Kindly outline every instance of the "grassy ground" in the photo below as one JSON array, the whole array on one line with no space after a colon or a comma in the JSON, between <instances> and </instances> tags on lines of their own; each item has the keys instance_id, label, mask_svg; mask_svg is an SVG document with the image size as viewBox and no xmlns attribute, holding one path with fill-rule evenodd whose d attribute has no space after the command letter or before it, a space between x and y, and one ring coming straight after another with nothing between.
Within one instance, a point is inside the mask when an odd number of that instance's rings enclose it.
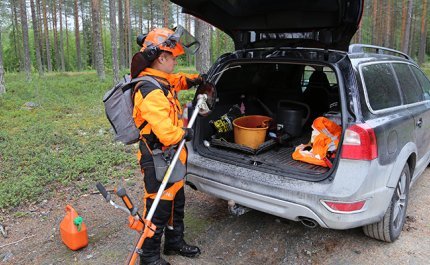
<instances>
[{"instance_id":1,"label":"grassy ground","mask_svg":"<svg viewBox=\"0 0 430 265\"><path fill-rule=\"evenodd\" d=\"M113 85L111 80L100 82L95 72L81 72L77 73L50 73L41 78L34 74L31 83L25 82L23 76L18 74L6 74L7 93L0 97L0 209L7 209L21 204L47 199L54 190L58 190L65 186L71 186L80 191L85 191L97 181L105 183L129 177L138 169L135 154L136 148L132 146L126 146L113 142L110 125L105 116L102 101L103 94ZM182 95L182 98L190 98L190 93ZM189 72L193 69L181 69Z\"/></svg>"}]
</instances>

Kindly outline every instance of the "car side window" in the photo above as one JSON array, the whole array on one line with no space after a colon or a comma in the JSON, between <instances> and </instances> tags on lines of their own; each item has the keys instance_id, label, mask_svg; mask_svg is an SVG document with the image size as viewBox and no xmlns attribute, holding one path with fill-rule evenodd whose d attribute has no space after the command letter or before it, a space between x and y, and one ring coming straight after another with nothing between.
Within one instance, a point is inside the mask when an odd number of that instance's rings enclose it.
<instances>
[{"instance_id":1,"label":"car side window","mask_svg":"<svg viewBox=\"0 0 430 265\"><path fill-rule=\"evenodd\" d=\"M415 66L411 66L412 71L414 72L421 86L423 92L424 97L426 100L430 100L430 82L423 72L416 67Z\"/></svg>"},{"instance_id":2,"label":"car side window","mask_svg":"<svg viewBox=\"0 0 430 265\"><path fill-rule=\"evenodd\" d=\"M362 74L364 81L369 103L373 110L379 110L396 106L401 105L401 98L399 92L398 86L395 78L394 73L389 63L381 63L377 64L364 65L362 68Z\"/></svg>"},{"instance_id":3,"label":"car side window","mask_svg":"<svg viewBox=\"0 0 430 265\"><path fill-rule=\"evenodd\" d=\"M399 83L401 89L403 93L406 105L417 102L422 101L423 96L421 87L410 68L409 68L408 64L402 63L392 63L393 67L396 73Z\"/></svg>"}]
</instances>

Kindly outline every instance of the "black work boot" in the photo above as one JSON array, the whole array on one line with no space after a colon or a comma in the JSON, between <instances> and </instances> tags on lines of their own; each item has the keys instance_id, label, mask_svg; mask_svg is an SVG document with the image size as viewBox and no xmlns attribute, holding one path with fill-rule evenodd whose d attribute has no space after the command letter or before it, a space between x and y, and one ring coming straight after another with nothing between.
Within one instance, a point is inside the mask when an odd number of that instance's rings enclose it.
<instances>
[{"instance_id":1,"label":"black work boot","mask_svg":"<svg viewBox=\"0 0 430 265\"><path fill-rule=\"evenodd\" d=\"M167 255L174 255L178 254L185 257L190 257L190 258L198 256L201 252L199 248L197 246L193 246L189 245L183 240L181 242L175 245L166 245L165 243L164 250L164 254Z\"/></svg>"},{"instance_id":2,"label":"black work boot","mask_svg":"<svg viewBox=\"0 0 430 265\"><path fill-rule=\"evenodd\" d=\"M165 260L164 259L160 257L159 259L153 261L149 261L149 262L146 260L141 258L140 261L140 265L170 265L170 263Z\"/></svg>"}]
</instances>

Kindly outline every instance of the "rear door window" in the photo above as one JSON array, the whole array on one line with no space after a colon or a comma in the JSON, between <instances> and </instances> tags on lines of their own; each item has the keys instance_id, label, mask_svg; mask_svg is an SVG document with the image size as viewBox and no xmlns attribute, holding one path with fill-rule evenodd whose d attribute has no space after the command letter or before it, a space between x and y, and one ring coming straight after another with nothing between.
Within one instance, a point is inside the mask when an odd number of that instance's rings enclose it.
<instances>
[{"instance_id":1,"label":"rear door window","mask_svg":"<svg viewBox=\"0 0 430 265\"><path fill-rule=\"evenodd\" d=\"M426 76L425 76L423 72L416 67L415 66L411 66L412 71L414 72L421 86L423 92L424 97L426 100L430 100L430 83Z\"/></svg>"},{"instance_id":2,"label":"rear door window","mask_svg":"<svg viewBox=\"0 0 430 265\"><path fill-rule=\"evenodd\" d=\"M410 68L409 68L408 64L402 63L393 63L393 67L396 73L399 83L399 84L404 96L405 102L407 104L415 103L421 101L423 95L421 87Z\"/></svg>"},{"instance_id":3,"label":"rear door window","mask_svg":"<svg viewBox=\"0 0 430 265\"><path fill-rule=\"evenodd\" d=\"M401 105L401 99L397 83L395 77L394 73L390 64L386 63L382 63L378 64L371 64L362 66L361 70L366 90L368 100L370 107L374 110L380 110Z\"/></svg>"}]
</instances>

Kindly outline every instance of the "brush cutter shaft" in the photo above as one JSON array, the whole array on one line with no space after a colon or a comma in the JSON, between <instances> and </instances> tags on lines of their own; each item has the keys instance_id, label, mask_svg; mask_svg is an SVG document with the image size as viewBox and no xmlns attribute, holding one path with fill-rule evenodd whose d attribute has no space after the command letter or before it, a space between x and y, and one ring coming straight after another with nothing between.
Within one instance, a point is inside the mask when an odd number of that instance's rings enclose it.
<instances>
[{"instance_id":1,"label":"brush cutter shaft","mask_svg":"<svg viewBox=\"0 0 430 265\"><path fill-rule=\"evenodd\" d=\"M150 209L146 218L144 219L148 220L152 220L152 218L154 214L163 193L170 177L173 170L179 158L179 155L185 144L185 139L183 139L180 143L176 152L168 168L162 181L162 183L159 189L152 205ZM198 96L198 100L195 108L189 121L187 128L192 128L193 125L199 112L200 108L204 106L207 99L207 96L204 94Z\"/></svg>"}]
</instances>

